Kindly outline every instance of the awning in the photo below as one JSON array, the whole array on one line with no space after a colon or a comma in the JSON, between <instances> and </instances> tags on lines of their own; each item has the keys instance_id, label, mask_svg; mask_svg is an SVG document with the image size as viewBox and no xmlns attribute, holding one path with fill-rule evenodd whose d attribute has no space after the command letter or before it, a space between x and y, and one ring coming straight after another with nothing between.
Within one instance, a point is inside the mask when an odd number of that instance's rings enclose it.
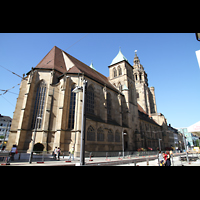
<instances>
[{"instance_id":1,"label":"awning","mask_svg":"<svg viewBox=\"0 0 200 200\"><path fill-rule=\"evenodd\" d=\"M188 132L189 132L200 137L200 121L192 125L187 128Z\"/></svg>"}]
</instances>

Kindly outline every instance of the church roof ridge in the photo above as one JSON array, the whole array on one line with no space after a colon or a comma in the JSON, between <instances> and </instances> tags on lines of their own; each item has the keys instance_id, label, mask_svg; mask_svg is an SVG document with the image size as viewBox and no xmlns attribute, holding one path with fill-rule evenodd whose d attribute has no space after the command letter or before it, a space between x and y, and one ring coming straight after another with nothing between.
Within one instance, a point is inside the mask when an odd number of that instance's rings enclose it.
<instances>
[{"instance_id":1,"label":"church roof ridge","mask_svg":"<svg viewBox=\"0 0 200 200\"><path fill-rule=\"evenodd\" d=\"M63 74L67 72L68 73L83 73L88 77L104 85L106 84L109 88L117 92L119 91L109 82L109 81L106 76L105 76L99 72L72 56L56 46L54 46L46 55L37 65L35 68L36 69L41 69L54 70L58 71ZM27 74L31 72L29 70L29 72Z\"/></svg>"}]
</instances>

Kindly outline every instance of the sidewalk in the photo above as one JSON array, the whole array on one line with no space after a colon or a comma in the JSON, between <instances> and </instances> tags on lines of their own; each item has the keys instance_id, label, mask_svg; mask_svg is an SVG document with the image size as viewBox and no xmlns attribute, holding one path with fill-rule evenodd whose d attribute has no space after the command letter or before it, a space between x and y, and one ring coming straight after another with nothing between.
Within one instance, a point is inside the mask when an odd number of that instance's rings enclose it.
<instances>
[{"instance_id":1,"label":"sidewalk","mask_svg":"<svg viewBox=\"0 0 200 200\"><path fill-rule=\"evenodd\" d=\"M90 158L86 158L85 159L86 166L136 166L158 166L158 160L156 155L151 155L153 156L146 156L134 157L128 158L127 155L124 159L116 157L108 157L107 159L104 157L93 157L90 159L94 160L89 162ZM63 159L62 157L60 161L49 160L51 161L44 161L44 163L41 162L39 163L33 161L30 165L26 160L26 162L18 161L11 162L9 166L79 166L80 160L79 158L75 158L75 160L70 162L65 162L68 160L68 156L65 156ZM184 161L180 161L179 157L185 155L185 153L180 153L182 154L175 154L175 157L173 158L174 164L171 160L172 165L170 166L183 166L181 165L188 166L200 166L200 160L195 161L190 164ZM148 160L148 164L150 165L147 165L147 159Z\"/></svg>"}]
</instances>

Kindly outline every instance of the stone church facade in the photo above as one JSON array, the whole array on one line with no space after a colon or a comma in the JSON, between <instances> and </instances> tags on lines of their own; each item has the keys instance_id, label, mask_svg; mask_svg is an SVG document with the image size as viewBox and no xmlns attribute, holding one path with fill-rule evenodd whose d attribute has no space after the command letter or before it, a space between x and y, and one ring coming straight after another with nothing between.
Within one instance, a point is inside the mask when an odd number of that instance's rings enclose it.
<instances>
[{"instance_id":1,"label":"stone church facade","mask_svg":"<svg viewBox=\"0 0 200 200\"><path fill-rule=\"evenodd\" d=\"M30 151L34 129L36 129L36 136L35 143L39 143L43 145L45 150L53 150L56 146L60 147L62 151L68 151L73 145L77 154L80 150L82 111L82 92L76 93L72 92L75 87L83 85L83 80L87 80L86 115L86 132L85 151L122 151L122 142L123 140L125 150L132 151L142 148L152 148L154 151L159 146L158 139L162 138L162 146L166 146L168 142L168 138L164 139L164 131L167 130L167 122L164 116L157 113L154 87L148 87L148 82L147 75L136 53L134 59L132 66L120 51L109 66L109 76L108 78L95 70L92 64L88 66L72 56L55 46L50 51L40 62L36 67L31 69L21 81L20 90L14 113L7 146L7 149L11 149L12 145L16 144L19 150L25 150Z\"/></svg>"}]
</instances>

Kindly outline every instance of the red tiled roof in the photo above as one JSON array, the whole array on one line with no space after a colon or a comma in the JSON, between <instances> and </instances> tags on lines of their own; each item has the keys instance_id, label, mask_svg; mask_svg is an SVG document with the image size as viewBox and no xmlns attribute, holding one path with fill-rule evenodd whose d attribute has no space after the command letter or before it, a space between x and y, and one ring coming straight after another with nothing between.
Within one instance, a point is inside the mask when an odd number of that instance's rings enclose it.
<instances>
[{"instance_id":1,"label":"red tiled roof","mask_svg":"<svg viewBox=\"0 0 200 200\"><path fill-rule=\"evenodd\" d=\"M157 124L157 122L153 119L149 117L152 117L148 115L138 103L137 102L139 114L139 118L150 123L160 126L161 125Z\"/></svg>"},{"instance_id":2,"label":"red tiled roof","mask_svg":"<svg viewBox=\"0 0 200 200\"><path fill-rule=\"evenodd\" d=\"M50 50L50 51L40 62L35 68L52 69L54 69L62 73L83 73L88 77L104 85L106 84L106 86L115 91L118 92L118 90L108 81L107 77L106 77L100 73L90 67L72 56L59 48L55 46ZM69 59L73 66L68 70L67 71L68 66L65 65L64 57L63 56L63 52L66 56L65 60L66 59Z\"/></svg>"},{"instance_id":3,"label":"red tiled roof","mask_svg":"<svg viewBox=\"0 0 200 200\"><path fill-rule=\"evenodd\" d=\"M49 69L54 69L61 72L61 73L65 73L67 71L66 68L64 60L61 49L57 48L59 47L54 46L48 53L40 62L35 68L38 68L42 69L40 68Z\"/></svg>"},{"instance_id":4,"label":"red tiled roof","mask_svg":"<svg viewBox=\"0 0 200 200\"><path fill-rule=\"evenodd\" d=\"M138 107L138 110L143 113L147 115L148 115L138 103L137 102Z\"/></svg>"}]
</instances>

